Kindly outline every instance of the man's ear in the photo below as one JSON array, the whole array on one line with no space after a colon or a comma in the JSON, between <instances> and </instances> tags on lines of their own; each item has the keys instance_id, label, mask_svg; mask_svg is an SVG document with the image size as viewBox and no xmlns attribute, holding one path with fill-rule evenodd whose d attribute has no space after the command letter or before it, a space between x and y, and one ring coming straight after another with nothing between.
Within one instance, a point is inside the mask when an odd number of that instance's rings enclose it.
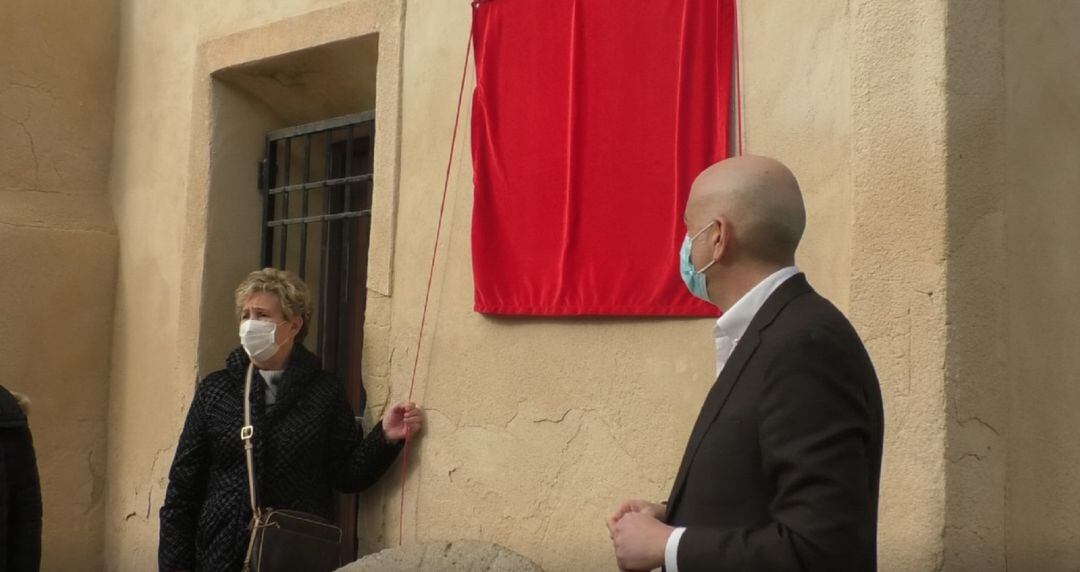
<instances>
[{"instance_id":1,"label":"man's ear","mask_svg":"<svg viewBox=\"0 0 1080 572\"><path fill-rule=\"evenodd\" d=\"M716 217L714 230L711 234L713 251L712 252L712 259L718 262L721 261L731 253L735 238L731 225L730 220L721 215Z\"/></svg>"},{"instance_id":2,"label":"man's ear","mask_svg":"<svg viewBox=\"0 0 1080 572\"><path fill-rule=\"evenodd\" d=\"M304 325L304 321L303 317L299 315L295 317L290 321L294 328L294 332L293 337L299 334Z\"/></svg>"}]
</instances>

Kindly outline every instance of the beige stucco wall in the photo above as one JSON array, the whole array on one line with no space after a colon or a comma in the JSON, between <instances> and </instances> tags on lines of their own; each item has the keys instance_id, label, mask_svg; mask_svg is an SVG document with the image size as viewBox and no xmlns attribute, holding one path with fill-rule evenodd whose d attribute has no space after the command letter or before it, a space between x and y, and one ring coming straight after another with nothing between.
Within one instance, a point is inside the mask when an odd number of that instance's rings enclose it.
<instances>
[{"instance_id":1,"label":"beige stucco wall","mask_svg":"<svg viewBox=\"0 0 1080 572\"><path fill-rule=\"evenodd\" d=\"M1005 124L1001 3L957 1L949 4L946 23L947 106L946 135L947 289L946 334L946 473L947 491L944 566L945 570L1006 570L1006 436L1009 429L1005 331L1007 312L1004 266L1004 136Z\"/></svg>"},{"instance_id":2,"label":"beige stucco wall","mask_svg":"<svg viewBox=\"0 0 1080 572\"><path fill-rule=\"evenodd\" d=\"M459 141L440 256L416 396L430 411L430 431L416 452L406 495L406 540L474 536L502 542L554 570L607 568L612 562L602 518L621 497L666 497L684 441L712 377L708 320L652 321L492 320L473 313L468 241L471 207L471 174L467 134ZM113 194L121 237L147 237L121 243L121 284L140 284L139 289L120 289L111 437L114 441L108 525L110 568L125 569L152 562L156 515L175 438L191 393L195 346L177 332L201 297L178 294L175 286L204 278L178 275L178 266L204 268L181 261L200 257L206 235L188 234L179 212L198 219L204 207L185 196L204 168L187 169L181 152L191 137L205 137L196 53L205 41L321 8L297 3L261 12L258 21L204 17L197 7L165 6L152 12L132 2L124 7L117 132L119 151L113 173ZM751 6L747 8L746 117L749 150L782 155L799 172L807 191L812 226L799 260L822 290L844 308L848 302L853 187L847 153L851 143L849 19L842 2L812 7L790 2L783 6ZM469 18L468 8L441 3L412 3L406 12L401 105L401 178L397 223L409 229L394 235L393 282L370 293L365 371L374 408L383 403L388 385L398 398L407 391L424 282ZM367 547L396 541L396 477L368 496L363 525ZM148 336L164 347L180 347L177 358L156 364L146 357ZM797 57L807 71L792 83L781 63ZM155 329L156 320L134 308L155 306L166 329ZM213 44L224 51L244 49L240 40ZM798 19L783 17L788 9L802 10ZM153 223L154 235L141 231ZM157 371L154 383L142 381Z\"/></svg>"},{"instance_id":3,"label":"beige stucco wall","mask_svg":"<svg viewBox=\"0 0 1080 572\"><path fill-rule=\"evenodd\" d=\"M1067 468L1080 454L1067 426L1078 404L1070 346L1077 334L1067 295L1075 272L1066 246L1075 242L1077 169L1068 152L1077 148L1074 98L1077 43L1059 17L1065 3L1029 11L1029 3L747 0L742 3L746 150L780 157L797 171L806 193L810 226L798 260L814 285L852 317L879 368L887 414L879 539L881 570L1001 569L1007 544L1011 564L1045 563L1050 570L1074 561L1080 523L1066 509L1079 493ZM387 401L407 395L470 14L466 2L397 2L280 0L272 3L141 2L121 2L115 145L109 187L120 247L109 407L109 473L105 527L108 569L151 569L156 551L157 518L173 448L199 371L210 368L232 339L227 297L246 255L217 245L250 243L251 236L226 224L242 203L222 199L221 190L251 184L258 142L231 146L228 141L288 122L312 120L288 93L261 99L235 68L353 35L379 31L376 195L364 354L370 421ZM613 568L603 517L621 497L664 498L701 401L713 379L709 320L507 320L473 314L470 252L471 172L467 127L459 135L415 397L428 411L428 432L411 453L405 500L405 542L470 537L500 542L554 571ZM361 536L366 550L397 543L399 483L395 472L362 499ZM112 233L108 205L98 205L101 219L99 235Z\"/></svg>"},{"instance_id":4,"label":"beige stucco wall","mask_svg":"<svg viewBox=\"0 0 1080 572\"><path fill-rule=\"evenodd\" d=\"M340 2L296 0L260 3L257 10L247 3L122 1L119 31L121 45L116 84L115 154L110 175L110 193L120 242L115 321L116 333L110 385L108 501L105 513L106 567L111 570L142 570L156 567L157 518L177 437L194 390L200 334L197 326L201 310L202 266L207 235L206 198L188 200L192 180L205 182L211 168L207 161L191 161L191 134L202 133L208 153L209 116L193 114L193 110L209 105L210 69L198 74L201 45L209 40L333 5ZM238 165L242 175L254 172L254 164ZM322 29L306 30L308 38L318 37ZM201 220L194 230L188 227L188 218ZM230 297L231 290L214 294ZM296 33L282 42L302 36Z\"/></svg>"},{"instance_id":5,"label":"beige stucco wall","mask_svg":"<svg viewBox=\"0 0 1080 572\"><path fill-rule=\"evenodd\" d=\"M102 560L102 520L106 464L105 416L117 240L105 192L110 153L118 4L111 0L97 0L72 6L28 0L10 0L0 8L0 273L0 299L5 300L6 316L0 323L0 385L29 394L33 402L30 419L38 457L44 500L43 570L68 570L100 567Z\"/></svg>"},{"instance_id":6,"label":"beige stucco wall","mask_svg":"<svg viewBox=\"0 0 1080 572\"><path fill-rule=\"evenodd\" d=\"M848 0L831 0L816 2L741 2L744 145L747 152L767 154L782 158L798 176L806 198L808 220L805 239L798 253L798 265L809 272L815 288L845 311L849 305L853 222L853 184L850 158L852 147L852 111L851 20Z\"/></svg>"},{"instance_id":7,"label":"beige stucco wall","mask_svg":"<svg viewBox=\"0 0 1080 572\"><path fill-rule=\"evenodd\" d=\"M331 93L317 102L319 110L299 106L314 92L356 92L355 85L327 82L326 68L351 63L305 57L287 58L266 77L265 59L382 30L373 23L399 30L386 36L400 41L400 4L367 0L354 2L312 1L261 3L254 14L249 4L203 2L122 3L120 64L118 70L116 140L110 180L111 198L120 237L120 267L109 409L110 469L105 531L108 570L147 570L157 565L158 515L177 438L199 373L219 367L221 358L235 340L231 296L235 282L258 263L258 216L246 217L238 210L254 207L256 166L266 129L322 118L318 113L353 112L370 105L371 94L360 94L354 106ZM389 270L372 269L369 282L380 296L389 295ZM384 180L375 184L396 189L396 158L390 154L391 164L376 165ZM388 268L392 245L387 240L372 248L372 258ZM389 101L398 100L396 66L379 84L391 86ZM396 134L396 107L386 106L391 113L377 118ZM392 233L391 216L374 223L382 234ZM396 62L398 52L380 43L378 52ZM363 44L360 65L369 66L369 46Z\"/></svg>"},{"instance_id":8,"label":"beige stucco wall","mask_svg":"<svg viewBox=\"0 0 1080 572\"><path fill-rule=\"evenodd\" d=\"M1004 3L1004 75L1007 116L1005 123L1006 214L1004 249L1009 296L1007 365L1011 383L1008 482L1008 534L1009 568L1019 570L1074 570L1080 560L1080 442L1077 438L1077 413L1080 409L1080 314L1076 301L1080 272L1076 251L1080 238L1080 164L1077 160L1080 143L1080 39L1075 32L1080 26L1080 5L1070 1L1030 2L1011 0Z\"/></svg>"},{"instance_id":9,"label":"beige stucco wall","mask_svg":"<svg viewBox=\"0 0 1080 572\"><path fill-rule=\"evenodd\" d=\"M806 189L811 226L798 261L821 290L850 312L877 361L887 402L888 429L881 523L882 570L929 570L942 561L945 514L945 305L945 190L944 7L930 3L914 6L865 2L747 2L743 3L746 144L748 151L780 156L794 167ZM599 520L620 496L664 497L704 392L712 382L708 321L550 321L489 319L470 313L468 158L461 156L454 167L442 267L435 274L433 333L422 350L419 396L431 413L431 431L420 448L418 467L407 484L406 539L478 534L521 551L552 570L611 568L610 546ZM452 119L450 101L458 71L433 54L460 54L468 16L415 4L408 9L406 31L401 214L413 213L416 233L398 234L393 324L396 351L392 368L395 391L408 379L430 235L441 168L430 152L446 148ZM390 529L396 532L394 492L390 492ZM419 150L411 142L425 136Z\"/></svg>"},{"instance_id":10,"label":"beige stucco wall","mask_svg":"<svg viewBox=\"0 0 1080 572\"><path fill-rule=\"evenodd\" d=\"M886 413L886 436L879 525L880 566L884 570L930 570L944 563L946 514L946 422L944 404L946 392L946 102L944 84L947 76L945 32L947 10L942 3L853 2L743 2L744 77L747 150L780 157L798 173L807 196L808 230L798 261L816 287L848 314L864 338L880 375Z\"/></svg>"},{"instance_id":11,"label":"beige stucco wall","mask_svg":"<svg viewBox=\"0 0 1080 572\"><path fill-rule=\"evenodd\" d=\"M492 319L473 313L470 236L472 194L468 136L461 137L451 175L451 186L415 396L428 411L429 431L412 455L405 501L405 541L467 537L492 540L527 555L549 570L602 570L614 566L603 518L621 497L665 498L684 440L712 377L707 321L599 320L522 320ZM470 15L464 4L451 10L446 4L411 3L406 13L403 71L403 109L400 201L390 328L393 349L389 377L395 398L407 394L450 134ZM397 477L383 483L388 542L397 542ZM470 117L467 105L461 121L468 126Z\"/></svg>"},{"instance_id":12,"label":"beige stucco wall","mask_svg":"<svg viewBox=\"0 0 1080 572\"><path fill-rule=\"evenodd\" d=\"M852 43L852 142L853 214L850 315L872 355L881 381L886 417L886 433L882 475L879 538L879 563L884 570L930 570L941 561L944 514L944 325L945 282L944 253L945 196L944 5L933 2L905 3L858 1L850 4Z\"/></svg>"},{"instance_id":13,"label":"beige stucco wall","mask_svg":"<svg viewBox=\"0 0 1080 572\"><path fill-rule=\"evenodd\" d=\"M474 536L502 543L554 570L607 568L613 564L603 518L620 497L666 497L687 433L713 377L708 320L497 320L473 314L469 249L471 182L467 129L458 146L416 396L429 412L429 432L415 452L406 491L406 541ZM940 166L940 132L944 102L933 88L942 75L941 11L928 8L903 14L867 9L859 21L845 2L747 4L745 79L748 150L777 155L793 165L806 188L811 227L799 261L815 283L875 336L871 342L889 398L891 419L912 430L891 434L882 523L883 568L934 562L941 545L943 416L933 399L942 392L941 354L912 352L910 328L941 329L942 313L929 296L912 294L905 281L932 292L942 274L943 217ZM211 292L200 293L203 277L179 276L177 266L206 271L202 264L180 263L201 256L207 227L182 223L186 200L189 223L204 216L204 204L184 196L212 165L196 161L194 171L169 153L207 137L196 52L205 41L319 8L296 3L261 12L258 22L204 17L196 8L167 7L149 14L136 4L125 5L117 132L123 151L114 168L113 189L121 236L138 236L148 217L156 219L156 236L121 247L121 260L155 259L155 269L132 266L121 272L121 283L140 284L139 290L121 290L117 320L124 334L115 360L112 467L108 535L111 568L126 569L152 562L156 513L171 452L191 392L195 345L172 328L157 332L149 316L124 309L180 299L182 304L158 306L166 322L192 334L201 331L184 317ZM366 377L376 414L388 388L397 398L407 393L427 266L469 19L467 7L415 2L406 9L402 68L400 181L395 235L392 282L369 293ZM367 547L397 542L397 477L367 495L362 527ZM891 86L880 66L891 49L908 50L928 63L910 72L915 104L893 109L902 96L877 104ZM898 224L928 217L928 228L914 249L879 233L882 213ZM146 337L158 335L157 343L181 349L176 359L156 366L147 358ZM894 159L915 152L930 174L908 174ZM910 26L881 41L878 27L899 16ZM889 185L916 188L898 212ZM244 37L214 44L216 50L244 50ZM896 139L894 128L917 129L925 139ZM894 267L879 262L890 247L905 264ZM900 299L904 322L880 310ZM175 285L193 282L192 295L176 294ZM874 113L897 116L879 127ZM149 53L155 34L168 37ZM937 337L914 342L933 349ZM143 381L153 371L163 372L152 384ZM165 85L171 95L161 102L158 90ZM152 416L155 426L138 430ZM165 141L147 135L167 132Z\"/></svg>"}]
</instances>

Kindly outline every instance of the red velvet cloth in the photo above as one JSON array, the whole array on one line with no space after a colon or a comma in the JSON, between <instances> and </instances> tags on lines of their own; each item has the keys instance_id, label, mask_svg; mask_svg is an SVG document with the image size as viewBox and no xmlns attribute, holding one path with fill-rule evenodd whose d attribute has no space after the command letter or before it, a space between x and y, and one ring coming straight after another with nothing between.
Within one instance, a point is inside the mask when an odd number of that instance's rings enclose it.
<instances>
[{"instance_id":1,"label":"red velvet cloth","mask_svg":"<svg viewBox=\"0 0 1080 572\"><path fill-rule=\"evenodd\" d=\"M678 252L686 230L681 218L691 182L703 168L727 156L734 34L734 0L486 0L474 12L476 87L473 96L472 147L475 183L472 241L476 312L505 315L716 316L717 308L691 297L678 275Z\"/></svg>"}]
</instances>

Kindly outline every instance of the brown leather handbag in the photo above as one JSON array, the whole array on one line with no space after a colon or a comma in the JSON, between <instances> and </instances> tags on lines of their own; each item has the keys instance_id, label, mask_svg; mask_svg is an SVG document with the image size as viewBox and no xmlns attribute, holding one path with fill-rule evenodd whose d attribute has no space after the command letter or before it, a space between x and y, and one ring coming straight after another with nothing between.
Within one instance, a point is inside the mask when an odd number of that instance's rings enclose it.
<instances>
[{"instance_id":1,"label":"brown leather handbag","mask_svg":"<svg viewBox=\"0 0 1080 572\"><path fill-rule=\"evenodd\" d=\"M254 429L251 423L250 394L254 370L250 363L245 377L244 398L244 424L241 431L247 466L249 495L252 511L251 534L243 568L244 572L330 572L340 567L340 548L342 533L341 529L320 516L299 511L268 508L260 508L257 500L252 441Z\"/></svg>"}]
</instances>

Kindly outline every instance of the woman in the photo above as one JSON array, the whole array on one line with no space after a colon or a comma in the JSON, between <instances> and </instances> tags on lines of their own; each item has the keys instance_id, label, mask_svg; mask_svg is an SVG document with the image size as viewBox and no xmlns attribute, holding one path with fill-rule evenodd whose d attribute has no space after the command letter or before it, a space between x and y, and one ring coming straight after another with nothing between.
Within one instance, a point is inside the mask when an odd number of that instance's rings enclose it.
<instances>
[{"instance_id":1,"label":"woman","mask_svg":"<svg viewBox=\"0 0 1080 572\"><path fill-rule=\"evenodd\" d=\"M410 402L389 407L382 419L365 438L357 428L341 383L320 368L320 359L302 346L310 316L310 299L306 285L290 272L268 268L250 273L234 293L240 324L241 346L229 353L225 369L211 373L198 384L170 470L166 499L160 513L159 567L163 570L238 570L242 565L249 536L250 511L245 458L240 437L243 415L244 378L250 360L258 372L251 389L256 474L260 506L303 511L332 519L334 511L333 488L346 493L362 490L376 482L398 455L407 432L414 433L421 427L421 412Z\"/></svg>"}]
</instances>

